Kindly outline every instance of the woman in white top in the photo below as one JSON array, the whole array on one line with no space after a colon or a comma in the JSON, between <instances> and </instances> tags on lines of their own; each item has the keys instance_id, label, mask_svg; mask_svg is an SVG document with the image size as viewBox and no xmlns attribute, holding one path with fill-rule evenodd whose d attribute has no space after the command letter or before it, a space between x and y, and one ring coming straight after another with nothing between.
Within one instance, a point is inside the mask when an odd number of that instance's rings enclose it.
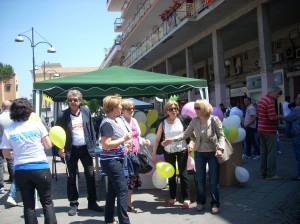
<instances>
[{"instance_id":1,"label":"woman in white top","mask_svg":"<svg viewBox=\"0 0 300 224\"><path fill-rule=\"evenodd\" d=\"M15 181L20 190L24 206L24 215L25 223L38 223L35 210L35 189L37 190L43 209L45 223L52 224L57 223L56 217L53 206L51 184L51 176L50 169L44 149L50 149L52 145L45 127L41 121L29 120L29 118L33 110L31 103L26 98L20 98L15 100L14 100L10 109L10 117L14 122L5 129L0 147L3 151L3 155L7 158L11 158L13 154L15 169Z\"/></svg>"},{"instance_id":2,"label":"woman in white top","mask_svg":"<svg viewBox=\"0 0 300 224\"><path fill-rule=\"evenodd\" d=\"M176 161L177 161L180 180L181 186L181 191L182 197L184 201L182 208L189 208L190 202L190 192L188 180L187 165L188 153L186 140L181 140L183 141L178 141L164 147L164 155L165 161L169 163L176 169ZM178 117L178 112L179 106L176 101L169 101L164 105L164 110L167 117L159 126L155 137L155 141L153 147L153 154L152 159L155 164L156 162L156 155L157 147L161 138L161 135L164 134L166 139L174 137L183 133L184 129L180 119ZM176 180L176 171L173 176L169 178L170 199L167 203L168 208L169 207L173 206L176 201L176 189L177 185Z\"/></svg>"}]
</instances>

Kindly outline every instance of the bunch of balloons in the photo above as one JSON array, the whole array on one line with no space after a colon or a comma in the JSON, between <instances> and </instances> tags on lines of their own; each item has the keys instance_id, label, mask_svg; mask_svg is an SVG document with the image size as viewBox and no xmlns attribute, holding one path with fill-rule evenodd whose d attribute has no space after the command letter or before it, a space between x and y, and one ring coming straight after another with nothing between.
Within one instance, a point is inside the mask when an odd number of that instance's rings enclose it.
<instances>
[{"instance_id":1,"label":"bunch of balloons","mask_svg":"<svg viewBox=\"0 0 300 224\"><path fill-rule=\"evenodd\" d=\"M246 133L244 129L240 126L241 121L240 117L237 115L233 115L226 118L224 118L222 123L223 125L223 130L226 137L231 143L235 143L243 141L246 135Z\"/></svg>"}]
</instances>

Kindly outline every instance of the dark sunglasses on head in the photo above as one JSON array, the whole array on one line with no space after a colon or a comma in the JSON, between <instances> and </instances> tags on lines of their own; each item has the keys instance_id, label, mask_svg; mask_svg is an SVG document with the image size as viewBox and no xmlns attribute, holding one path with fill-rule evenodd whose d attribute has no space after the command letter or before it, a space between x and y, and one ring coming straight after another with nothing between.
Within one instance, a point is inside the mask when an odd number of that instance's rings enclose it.
<instances>
[{"instance_id":1,"label":"dark sunglasses on head","mask_svg":"<svg viewBox=\"0 0 300 224\"><path fill-rule=\"evenodd\" d=\"M124 110L131 111L132 111L136 108L127 108Z\"/></svg>"},{"instance_id":2,"label":"dark sunglasses on head","mask_svg":"<svg viewBox=\"0 0 300 224\"><path fill-rule=\"evenodd\" d=\"M69 98L68 97L67 102L74 102L72 101L77 102L80 100L76 98Z\"/></svg>"},{"instance_id":3,"label":"dark sunglasses on head","mask_svg":"<svg viewBox=\"0 0 300 224\"><path fill-rule=\"evenodd\" d=\"M194 110L199 110L197 111L201 110L201 107L194 107Z\"/></svg>"},{"instance_id":4,"label":"dark sunglasses on head","mask_svg":"<svg viewBox=\"0 0 300 224\"><path fill-rule=\"evenodd\" d=\"M174 107L170 107L172 108L168 108L167 111L171 112L176 111L178 111L178 108Z\"/></svg>"}]
</instances>

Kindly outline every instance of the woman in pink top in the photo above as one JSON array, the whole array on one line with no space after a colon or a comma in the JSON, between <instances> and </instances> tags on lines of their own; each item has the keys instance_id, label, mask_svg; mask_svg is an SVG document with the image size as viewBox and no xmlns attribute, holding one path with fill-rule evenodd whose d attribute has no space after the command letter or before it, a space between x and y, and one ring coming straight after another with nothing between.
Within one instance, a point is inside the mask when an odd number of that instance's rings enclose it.
<instances>
[{"instance_id":1,"label":"woman in pink top","mask_svg":"<svg viewBox=\"0 0 300 224\"><path fill-rule=\"evenodd\" d=\"M121 103L122 107L122 113L121 120L120 124L123 125L123 129L128 132L132 132L132 138L133 148L132 146L131 152L136 153L140 151L140 144L143 144L150 145L150 141L145 139L141 137L141 131L137 121L133 116L134 114L135 105L134 104L131 100L127 99L123 99ZM137 188L141 186L141 181L139 176L136 172L135 174L129 174L127 178L128 188L129 189L128 194L128 212L132 212L135 213L138 211L132 204L132 199L131 201L133 189Z\"/></svg>"}]
</instances>

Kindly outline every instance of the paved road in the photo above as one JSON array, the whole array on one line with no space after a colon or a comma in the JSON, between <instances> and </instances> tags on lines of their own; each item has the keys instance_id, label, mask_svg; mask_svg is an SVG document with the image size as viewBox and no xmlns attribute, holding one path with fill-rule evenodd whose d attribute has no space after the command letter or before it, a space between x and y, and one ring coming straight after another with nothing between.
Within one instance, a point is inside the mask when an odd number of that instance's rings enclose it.
<instances>
[{"instance_id":1,"label":"paved road","mask_svg":"<svg viewBox=\"0 0 300 224\"><path fill-rule=\"evenodd\" d=\"M221 212L217 215L212 215L208 208L202 212L195 211L195 203L192 204L190 209L181 209L181 204L177 202L173 208L165 207L169 195L167 189L139 190L134 193L134 206L143 210L143 212L135 214L129 214L132 223L154 224L154 222L178 224L218 223L241 223L246 224L251 223L262 224L266 223L279 224L283 223L300 224L300 183L292 182L289 179L296 174L296 164L293 153L291 141L282 141L283 154L277 157L277 164L278 174L286 178L279 181L264 180L259 178L259 161L251 160L245 160L243 166L250 172L250 177L249 182L228 187L221 187L220 191L221 205ZM80 174L79 183L80 194L78 215L73 217L67 216L68 208L68 202L66 198L66 176L63 164L59 163L57 165L59 173L57 181L53 180L53 195L58 223L70 223L75 224L84 223L88 224L99 223L104 223L104 218L102 213L96 213L87 209L87 205L85 184L85 180L82 167L79 167ZM17 200L20 206L12 208L6 208L5 203L8 194L0 196L0 224L9 224L24 223L23 216L23 208L19 192ZM100 199L99 204L104 206L105 186L100 180L97 184ZM43 223L43 214L40 204L37 210L39 223ZM192 177L190 179L191 185L192 197L195 198L195 188ZM10 184L5 184L6 189L9 189ZM50 163L52 159L50 155L49 159Z\"/></svg>"}]
</instances>

